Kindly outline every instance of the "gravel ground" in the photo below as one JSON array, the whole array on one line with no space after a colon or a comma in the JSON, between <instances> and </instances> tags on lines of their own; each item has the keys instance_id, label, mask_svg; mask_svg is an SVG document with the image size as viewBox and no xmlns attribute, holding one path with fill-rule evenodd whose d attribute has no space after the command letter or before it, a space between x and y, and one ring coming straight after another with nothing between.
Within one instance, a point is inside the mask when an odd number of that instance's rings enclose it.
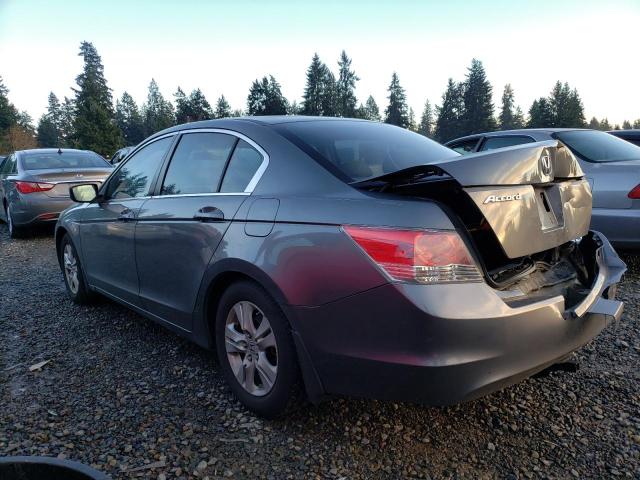
<instances>
[{"instance_id":1,"label":"gravel ground","mask_svg":"<svg viewBox=\"0 0 640 480\"><path fill-rule=\"evenodd\" d=\"M29 240L9 241L4 224L0 229L0 455L54 455L90 464L116 478L331 478L335 479L462 478L640 478L640 375L637 367L640 353L640 257L624 256L630 267L618 294L626 301L626 312L618 327L612 326L573 357L579 366L577 373L557 372L534 378L477 401L449 408L429 408L416 405L340 399L314 406L303 405L285 420L272 421L259 420L240 406L225 385L212 354L189 343L140 316L106 300L90 307L79 307L67 300L51 237L44 234ZM31 372L29 366L49 360L41 369Z\"/></svg>"}]
</instances>

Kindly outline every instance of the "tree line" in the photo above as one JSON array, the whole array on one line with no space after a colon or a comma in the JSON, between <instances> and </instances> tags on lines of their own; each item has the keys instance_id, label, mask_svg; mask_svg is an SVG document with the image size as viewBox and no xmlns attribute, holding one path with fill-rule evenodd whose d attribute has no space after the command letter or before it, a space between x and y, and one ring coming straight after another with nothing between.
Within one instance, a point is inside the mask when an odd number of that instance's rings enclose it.
<instances>
[{"instance_id":1,"label":"tree line","mask_svg":"<svg viewBox=\"0 0 640 480\"><path fill-rule=\"evenodd\" d=\"M36 124L26 112L18 110L8 99L8 90L0 79L0 152L33 147L61 147L89 149L108 157L124 145L135 145L151 134L177 124L209 119L253 115L311 115L356 118L381 121L409 129L442 142L462 136L481 132L529 127L588 127L602 130L619 129L619 125L612 126L606 118L599 120L593 117L587 124L582 101L576 89L558 80L548 96L534 100L526 115L516 103L514 90L510 84L504 86L498 114L493 103L493 90L481 61L473 59L463 80L449 79L438 106L426 100L419 119L408 105L405 91L397 74L393 73L388 88L387 105L382 113L372 95L360 103L355 94L356 84L360 79L352 67L352 61L343 50L337 62L336 73L314 53L306 72L306 82L301 103L289 102L282 92L281 85L272 74L251 83L244 109L233 109L222 94L212 106L198 87L188 94L178 87L171 101L164 97L154 79L149 84L146 101L140 107L127 91L114 102L104 74L102 60L92 43L81 42L79 54L83 59L83 71L77 76L72 98L64 97L62 101L52 92L48 96L47 110ZM621 128L640 128L640 118L632 123L625 120Z\"/></svg>"}]
</instances>

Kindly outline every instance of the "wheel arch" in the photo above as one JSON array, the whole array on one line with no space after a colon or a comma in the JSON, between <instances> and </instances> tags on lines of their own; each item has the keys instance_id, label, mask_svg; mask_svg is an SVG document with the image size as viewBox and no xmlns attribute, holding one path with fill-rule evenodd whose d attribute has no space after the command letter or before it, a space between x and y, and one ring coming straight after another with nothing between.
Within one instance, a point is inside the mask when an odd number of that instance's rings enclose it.
<instances>
[{"instance_id":1,"label":"wheel arch","mask_svg":"<svg viewBox=\"0 0 640 480\"><path fill-rule=\"evenodd\" d=\"M240 259L224 259L217 262L206 272L200 289L193 327L193 341L206 348L215 349L215 317L220 300L225 290L234 282L245 280L253 282L265 290L277 303L290 326L304 385L305 390L310 401L316 403L320 401L324 395L324 389L308 352L300 335L295 328L295 322L292 322L291 311L287 307L287 303L285 295L277 285L267 274L254 264Z\"/></svg>"}]
</instances>

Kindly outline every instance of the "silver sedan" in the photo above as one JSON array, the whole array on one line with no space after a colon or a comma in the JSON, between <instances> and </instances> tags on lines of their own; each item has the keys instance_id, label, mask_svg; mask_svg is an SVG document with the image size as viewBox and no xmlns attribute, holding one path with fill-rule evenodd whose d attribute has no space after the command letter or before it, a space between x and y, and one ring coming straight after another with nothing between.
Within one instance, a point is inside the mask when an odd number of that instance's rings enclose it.
<instances>
[{"instance_id":1,"label":"silver sedan","mask_svg":"<svg viewBox=\"0 0 640 480\"><path fill-rule=\"evenodd\" d=\"M33 149L13 152L0 165L0 199L1 203L0 218L7 223L11 237L18 237L27 235L30 227L40 224L54 224L62 211L72 204L69 194L69 187L81 183L92 183L99 187L112 170L112 166L96 153L90 151L67 149Z\"/></svg>"},{"instance_id":2,"label":"silver sedan","mask_svg":"<svg viewBox=\"0 0 640 480\"><path fill-rule=\"evenodd\" d=\"M640 249L640 147L600 131L583 129L541 128L491 132L472 135L449 141L445 145L461 154L467 154L547 140L558 140L568 147L576 157L591 186L593 194L593 205L591 228L604 233L613 245L620 248Z\"/></svg>"}]
</instances>

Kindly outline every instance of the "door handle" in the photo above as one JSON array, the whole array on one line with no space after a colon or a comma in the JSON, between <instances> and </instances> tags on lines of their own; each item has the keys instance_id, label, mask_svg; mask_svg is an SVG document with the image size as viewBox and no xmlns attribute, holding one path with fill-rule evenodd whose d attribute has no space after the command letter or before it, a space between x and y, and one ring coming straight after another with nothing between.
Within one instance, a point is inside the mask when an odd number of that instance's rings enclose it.
<instances>
[{"instance_id":1,"label":"door handle","mask_svg":"<svg viewBox=\"0 0 640 480\"><path fill-rule=\"evenodd\" d=\"M219 208L211 206L206 206L199 209L194 216L194 219L204 222L209 222L224 221L224 214Z\"/></svg>"},{"instance_id":2,"label":"door handle","mask_svg":"<svg viewBox=\"0 0 640 480\"><path fill-rule=\"evenodd\" d=\"M118 215L118 220L124 222L131 221L135 220L135 215L134 211L128 208L126 208L121 211L119 217Z\"/></svg>"}]
</instances>

